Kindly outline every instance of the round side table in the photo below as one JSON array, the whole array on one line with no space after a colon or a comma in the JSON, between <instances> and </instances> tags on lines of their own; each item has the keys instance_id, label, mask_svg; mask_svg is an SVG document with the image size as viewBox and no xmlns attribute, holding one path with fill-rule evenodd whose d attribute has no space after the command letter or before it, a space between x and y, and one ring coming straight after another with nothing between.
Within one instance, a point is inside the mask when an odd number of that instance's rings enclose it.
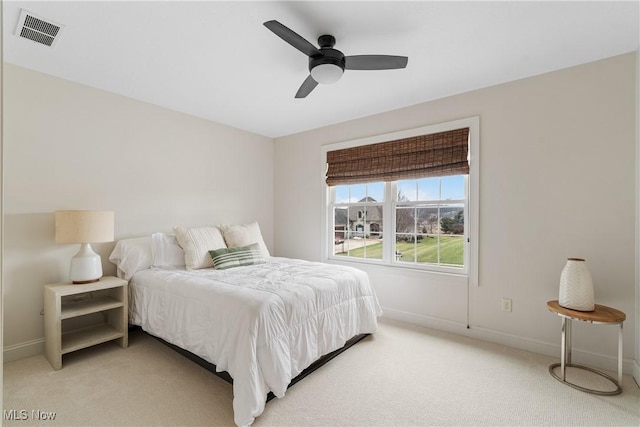
<instances>
[{"instance_id":1,"label":"round side table","mask_svg":"<svg viewBox=\"0 0 640 427\"><path fill-rule=\"evenodd\" d=\"M559 315L562 319L561 352L561 362L553 364L549 366L549 371L552 376L563 383L579 390L589 393L600 395L616 395L622 392L621 386L622 382L623 327L623 323L626 318L625 313L616 309L601 305L595 304L595 311L579 311L570 309L560 306L558 300L547 301L547 306L550 311ZM617 380L605 373L590 367L572 363L571 360L571 351L572 347L571 338L571 320L583 321L594 324L616 325L620 325L618 343L618 375ZM589 371L601 376L613 383L617 388L612 391L603 391L586 388L567 381L566 376L566 367L572 367ZM560 367L560 375L556 374L555 368Z\"/></svg>"}]
</instances>

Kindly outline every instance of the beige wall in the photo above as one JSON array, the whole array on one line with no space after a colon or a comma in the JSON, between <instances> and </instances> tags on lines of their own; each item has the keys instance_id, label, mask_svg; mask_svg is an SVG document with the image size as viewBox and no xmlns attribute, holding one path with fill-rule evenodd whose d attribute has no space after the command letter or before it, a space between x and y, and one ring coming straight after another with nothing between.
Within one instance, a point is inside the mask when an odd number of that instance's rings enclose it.
<instances>
[{"instance_id":1,"label":"beige wall","mask_svg":"<svg viewBox=\"0 0 640 427\"><path fill-rule=\"evenodd\" d=\"M636 87L636 54L626 55L480 90L282 138L275 139L275 232L278 254L320 260L323 171L320 158L322 145L471 117L480 116L480 199L479 286L467 288L465 281L454 277L405 270L362 266L369 273L388 316L557 356L559 355L560 319L547 311L546 302L558 297L559 276L567 257L586 257L595 282L596 302L622 309L628 316L624 331L626 373L631 371L637 333L634 302L635 159ZM579 324L574 327L575 361L615 369L617 333L610 328ZM500 298L513 299L513 313L501 312Z\"/></svg>"},{"instance_id":2,"label":"beige wall","mask_svg":"<svg viewBox=\"0 0 640 427\"><path fill-rule=\"evenodd\" d=\"M41 352L43 343L42 289L44 284L68 279L69 258L77 251L77 245L55 245L53 211L63 209L83 209L114 210L116 216L115 233L117 239L150 234L157 231L170 232L174 225L194 225L259 221L267 245L273 249L273 140L267 138L11 65L5 64L4 77L5 136L4 202L5 206L4 301L4 330L5 360ZM92 245L102 255L105 274L115 274L115 268L107 259L114 243Z\"/></svg>"},{"instance_id":3,"label":"beige wall","mask_svg":"<svg viewBox=\"0 0 640 427\"><path fill-rule=\"evenodd\" d=\"M269 139L10 65L5 67L5 155L4 186L5 232L4 275L5 359L38 353L42 347L42 285L67 278L68 260L76 250L73 246L54 245L52 212L58 209L113 209L116 213L116 239L169 230L177 224L260 221L267 243L276 255L321 260L322 167L320 157L322 145L475 116L480 116L480 286L469 288L461 278L403 270L367 267L388 316L557 356L559 352L559 320L545 309L546 300L557 298L559 274L568 256L586 257L595 281L597 302L623 309L629 318L625 325L625 370L629 372L635 348L640 348L634 299L634 242L636 195L636 55L630 54L283 138ZM576 360L615 369L615 333L605 327L578 324L575 329ZM114 244L95 245L103 257L106 274L113 273L113 266L105 260ZM500 297L513 298L513 313L500 312Z\"/></svg>"}]
</instances>

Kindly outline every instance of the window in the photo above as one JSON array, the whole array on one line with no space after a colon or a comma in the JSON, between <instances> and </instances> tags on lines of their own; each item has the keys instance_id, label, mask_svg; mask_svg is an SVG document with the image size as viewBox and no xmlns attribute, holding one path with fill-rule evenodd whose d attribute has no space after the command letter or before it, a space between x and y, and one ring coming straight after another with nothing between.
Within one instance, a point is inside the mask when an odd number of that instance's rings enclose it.
<instances>
[{"instance_id":1,"label":"window","mask_svg":"<svg viewBox=\"0 0 640 427\"><path fill-rule=\"evenodd\" d=\"M353 185L343 185L335 187L333 202L333 224L334 236L333 255L359 258L376 259L383 260L382 249L384 206L384 183L366 183Z\"/></svg>"},{"instance_id":2,"label":"window","mask_svg":"<svg viewBox=\"0 0 640 427\"><path fill-rule=\"evenodd\" d=\"M466 202L466 181L463 175L403 181L397 183L398 190L395 205L395 256L397 261L443 267L464 268L464 238Z\"/></svg>"},{"instance_id":3,"label":"window","mask_svg":"<svg viewBox=\"0 0 640 427\"><path fill-rule=\"evenodd\" d=\"M477 163L478 118L474 118L365 140L331 145L323 149L327 163L326 222L328 235L326 253L329 259L346 260L461 274L475 274L477 246Z\"/></svg>"}]
</instances>

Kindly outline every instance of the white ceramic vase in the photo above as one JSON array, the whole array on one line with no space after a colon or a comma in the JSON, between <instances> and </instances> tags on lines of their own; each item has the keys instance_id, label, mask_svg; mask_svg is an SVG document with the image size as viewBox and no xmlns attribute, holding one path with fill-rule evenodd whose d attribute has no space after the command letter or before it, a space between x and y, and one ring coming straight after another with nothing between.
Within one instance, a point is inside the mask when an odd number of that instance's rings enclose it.
<instances>
[{"instance_id":1,"label":"white ceramic vase","mask_svg":"<svg viewBox=\"0 0 640 427\"><path fill-rule=\"evenodd\" d=\"M568 258L567 262L561 273L559 293L559 305L573 310L584 311L593 311L595 307L594 302L594 292L592 278L584 259L578 258Z\"/></svg>"}]
</instances>

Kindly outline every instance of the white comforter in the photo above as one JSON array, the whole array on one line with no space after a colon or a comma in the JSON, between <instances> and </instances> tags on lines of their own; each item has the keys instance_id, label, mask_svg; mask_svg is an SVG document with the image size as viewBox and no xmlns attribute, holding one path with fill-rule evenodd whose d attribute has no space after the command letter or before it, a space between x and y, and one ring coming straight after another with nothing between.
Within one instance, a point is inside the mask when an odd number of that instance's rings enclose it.
<instances>
[{"instance_id":1,"label":"white comforter","mask_svg":"<svg viewBox=\"0 0 640 427\"><path fill-rule=\"evenodd\" d=\"M207 269L194 271L150 269L137 272L130 282L130 321L150 333L191 352L216 365L219 371L227 371L234 379L234 418L237 425L248 425L263 412L267 395L270 390L278 397L283 397L290 381L319 357L343 346L347 340L358 334L376 332L377 318L382 312L366 273L354 268L282 258L272 258L265 264L221 270Z\"/></svg>"}]
</instances>

